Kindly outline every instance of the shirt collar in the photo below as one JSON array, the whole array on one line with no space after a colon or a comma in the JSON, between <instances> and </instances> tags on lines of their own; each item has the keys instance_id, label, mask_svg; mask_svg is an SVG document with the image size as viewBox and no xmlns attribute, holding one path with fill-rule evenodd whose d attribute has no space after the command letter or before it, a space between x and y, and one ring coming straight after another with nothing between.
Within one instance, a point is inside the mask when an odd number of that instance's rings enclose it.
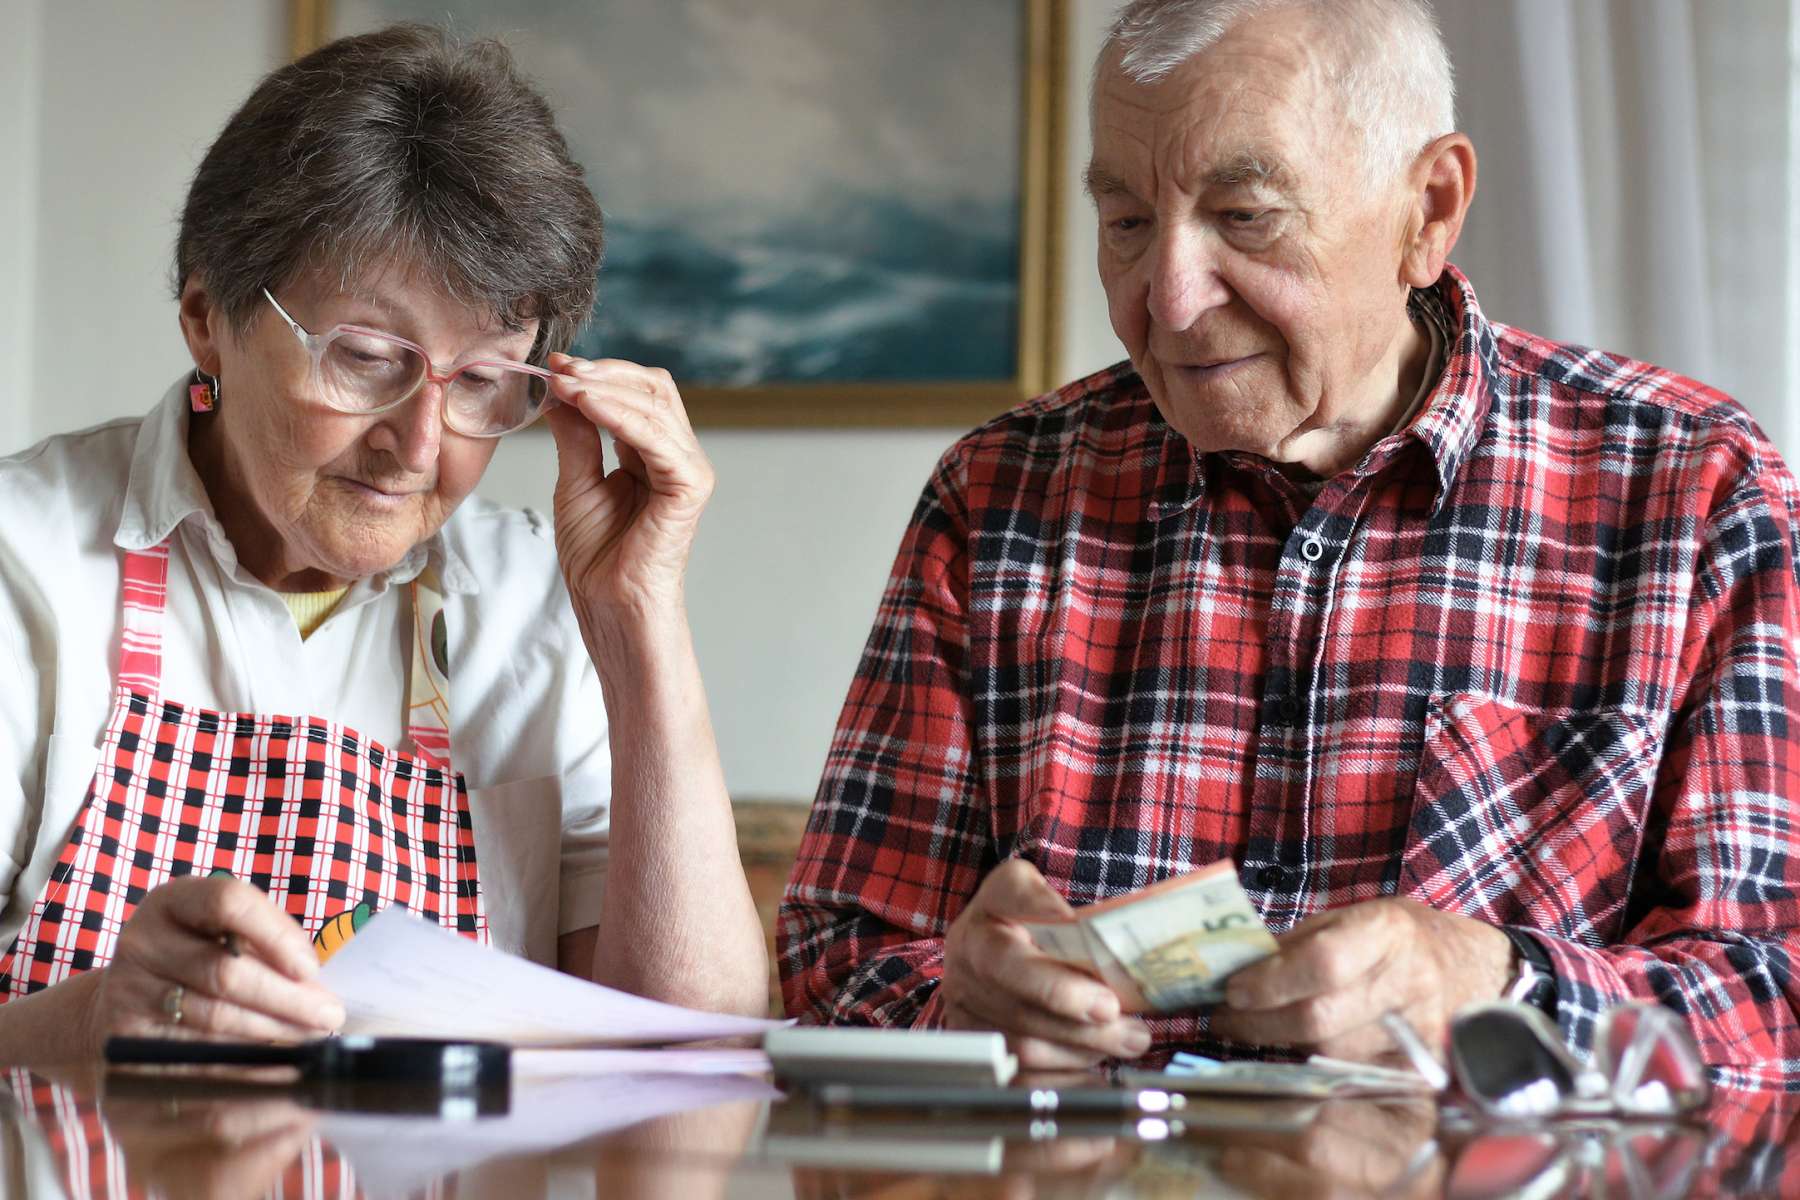
<instances>
[{"instance_id":1,"label":"shirt collar","mask_svg":"<svg viewBox=\"0 0 1800 1200\"><path fill-rule=\"evenodd\" d=\"M1143 403L1149 426L1146 450L1158 457L1157 472L1147 515L1151 521L1158 521L1186 510L1203 496L1205 475L1203 458L1181 434L1169 425L1141 382L1134 379L1137 389L1144 393Z\"/></svg>"},{"instance_id":2,"label":"shirt collar","mask_svg":"<svg viewBox=\"0 0 1800 1200\"><path fill-rule=\"evenodd\" d=\"M1126 360L1065 388L1063 394L1079 387L1091 401L1109 406L1105 422L1126 435L1119 470L1124 474L1137 474L1150 480L1144 512L1153 523L1184 509L1198 499L1202 466L1190 443L1167 423L1132 364Z\"/></svg>"},{"instance_id":3,"label":"shirt collar","mask_svg":"<svg viewBox=\"0 0 1800 1200\"><path fill-rule=\"evenodd\" d=\"M1435 322L1446 337L1445 363L1430 397L1400 438L1411 438L1426 446L1436 469L1439 484L1432 506L1433 515L1442 507L1493 406L1496 371L1496 347L1492 330L1482 313L1471 285L1460 271L1449 264L1434 287L1413 292L1410 308L1423 319ZM1396 452L1398 439L1388 438L1377 444L1354 469L1363 475L1383 465Z\"/></svg>"},{"instance_id":4,"label":"shirt collar","mask_svg":"<svg viewBox=\"0 0 1800 1200\"><path fill-rule=\"evenodd\" d=\"M191 377L185 376L175 383L141 424L133 450L126 493L113 544L125 550L146 550L165 541L183 521L194 520L219 558L233 572L238 560L188 454L189 409L187 387ZM409 582L429 566L435 567L445 593L474 594L480 590L473 572L440 531L413 549L379 578L389 586Z\"/></svg>"},{"instance_id":5,"label":"shirt collar","mask_svg":"<svg viewBox=\"0 0 1800 1200\"><path fill-rule=\"evenodd\" d=\"M1445 340L1444 362L1437 381L1407 428L1378 441L1351 470L1358 475L1368 475L1384 467L1410 439L1424 445L1432 459L1439 481L1431 513L1441 508L1492 407L1496 350L1492 330L1481 311L1470 283L1457 268L1449 265L1433 287L1412 292L1408 308L1419 319L1434 323ZM1150 519L1158 520L1189 508L1204 495L1207 456L1195 452L1190 443L1165 422L1145 392L1144 403L1156 428L1152 438L1161 438L1161 455L1155 495L1149 510ZM1140 392L1144 385L1132 376L1131 381Z\"/></svg>"}]
</instances>

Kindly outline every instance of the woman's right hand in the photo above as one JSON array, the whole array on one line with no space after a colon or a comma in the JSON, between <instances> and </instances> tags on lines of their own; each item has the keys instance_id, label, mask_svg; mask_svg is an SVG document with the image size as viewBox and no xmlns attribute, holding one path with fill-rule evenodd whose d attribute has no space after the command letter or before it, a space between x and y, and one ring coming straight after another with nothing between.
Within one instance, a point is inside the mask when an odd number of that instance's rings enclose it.
<instances>
[{"instance_id":1,"label":"woman's right hand","mask_svg":"<svg viewBox=\"0 0 1800 1200\"><path fill-rule=\"evenodd\" d=\"M222 1040L291 1041L323 1036L336 1030L346 1018L342 1003L316 979L319 962L303 929L256 887L227 875L177 878L149 891L121 932L113 961L101 969L88 1014L89 1041L97 1055L108 1036L156 1036Z\"/></svg>"},{"instance_id":2,"label":"woman's right hand","mask_svg":"<svg viewBox=\"0 0 1800 1200\"><path fill-rule=\"evenodd\" d=\"M559 454L554 509L556 549L572 604L586 634L590 620L620 616L633 623L645 616L683 613L685 570L699 519L714 486L714 473L694 433L677 388L667 371L617 359L589 360L553 353L547 363L557 374L550 388L560 403L546 413ZM612 435L617 459L614 470L605 470L600 432Z\"/></svg>"}]
</instances>

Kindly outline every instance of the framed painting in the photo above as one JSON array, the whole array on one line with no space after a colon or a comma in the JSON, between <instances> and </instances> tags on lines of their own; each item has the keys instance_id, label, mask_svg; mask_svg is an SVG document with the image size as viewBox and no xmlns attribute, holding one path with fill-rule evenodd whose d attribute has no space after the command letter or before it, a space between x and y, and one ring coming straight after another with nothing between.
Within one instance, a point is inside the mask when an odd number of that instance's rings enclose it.
<instances>
[{"instance_id":1,"label":"framed painting","mask_svg":"<svg viewBox=\"0 0 1800 1200\"><path fill-rule=\"evenodd\" d=\"M696 422L720 427L972 425L1050 386L1055 365L1060 96L1067 16L1061 0L558 0L293 0L294 53L400 19L445 23L462 35L498 34L548 98L607 215L607 247L594 314L573 349L584 356L621 356L671 370Z\"/></svg>"}]
</instances>

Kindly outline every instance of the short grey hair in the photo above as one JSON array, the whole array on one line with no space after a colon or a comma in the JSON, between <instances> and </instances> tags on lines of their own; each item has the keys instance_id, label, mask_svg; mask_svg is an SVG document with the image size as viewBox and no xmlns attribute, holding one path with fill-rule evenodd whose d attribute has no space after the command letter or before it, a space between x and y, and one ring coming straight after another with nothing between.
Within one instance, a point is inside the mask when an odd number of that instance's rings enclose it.
<instances>
[{"instance_id":1,"label":"short grey hair","mask_svg":"<svg viewBox=\"0 0 1800 1200\"><path fill-rule=\"evenodd\" d=\"M1428 143L1454 129L1454 79L1450 59L1429 0L1130 0L1117 14L1097 60L1102 68L1115 57L1124 76L1140 84L1154 83L1215 44L1240 22L1276 10L1308 10L1340 40L1341 68L1335 78L1344 100L1346 120L1363 134L1364 168L1371 182L1396 177Z\"/></svg>"},{"instance_id":2,"label":"short grey hair","mask_svg":"<svg viewBox=\"0 0 1800 1200\"><path fill-rule=\"evenodd\" d=\"M322 270L347 287L370 272L397 267L420 272L450 296L514 329L539 321L532 362L567 347L591 311L603 245L603 216L544 99L517 69L505 45L489 39L462 41L435 27L403 24L332 42L266 76L206 152L186 198L176 249L175 291L197 276L240 336L260 312L263 287L279 288L305 270Z\"/></svg>"}]
</instances>

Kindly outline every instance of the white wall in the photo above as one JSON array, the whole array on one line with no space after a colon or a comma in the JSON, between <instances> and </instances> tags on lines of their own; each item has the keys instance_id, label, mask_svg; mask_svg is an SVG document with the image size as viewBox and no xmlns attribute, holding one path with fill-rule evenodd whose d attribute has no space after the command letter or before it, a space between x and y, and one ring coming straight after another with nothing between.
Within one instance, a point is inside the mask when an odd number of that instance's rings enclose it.
<instances>
[{"instance_id":1,"label":"white wall","mask_svg":"<svg viewBox=\"0 0 1800 1200\"><path fill-rule=\"evenodd\" d=\"M1089 154L1090 128L1088 105L1090 70L1117 4L1115 0L1072 0L1067 46L1065 150L1062 174L1064 193L1060 272L1061 315L1059 380L1075 379L1125 358L1125 351L1110 329L1105 297L1096 276L1097 227L1092 206L1079 184Z\"/></svg>"},{"instance_id":2,"label":"white wall","mask_svg":"<svg viewBox=\"0 0 1800 1200\"><path fill-rule=\"evenodd\" d=\"M36 153L36 270L30 305L35 380L27 404L30 438L144 409L188 363L177 332L175 309L169 295L169 260L185 186L205 147L255 81L278 61L286 41L285 3L220 4L215 0L160 0L152 5L119 0L24 0L41 14L40 83Z\"/></svg>"},{"instance_id":3,"label":"white wall","mask_svg":"<svg viewBox=\"0 0 1800 1200\"><path fill-rule=\"evenodd\" d=\"M19 0L13 6L0 6L0 448L15 446L28 440L28 422L22 401L31 388L34 336L29 300L36 277L36 196L40 91L41 17L39 0Z\"/></svg>"}]
</instances>

